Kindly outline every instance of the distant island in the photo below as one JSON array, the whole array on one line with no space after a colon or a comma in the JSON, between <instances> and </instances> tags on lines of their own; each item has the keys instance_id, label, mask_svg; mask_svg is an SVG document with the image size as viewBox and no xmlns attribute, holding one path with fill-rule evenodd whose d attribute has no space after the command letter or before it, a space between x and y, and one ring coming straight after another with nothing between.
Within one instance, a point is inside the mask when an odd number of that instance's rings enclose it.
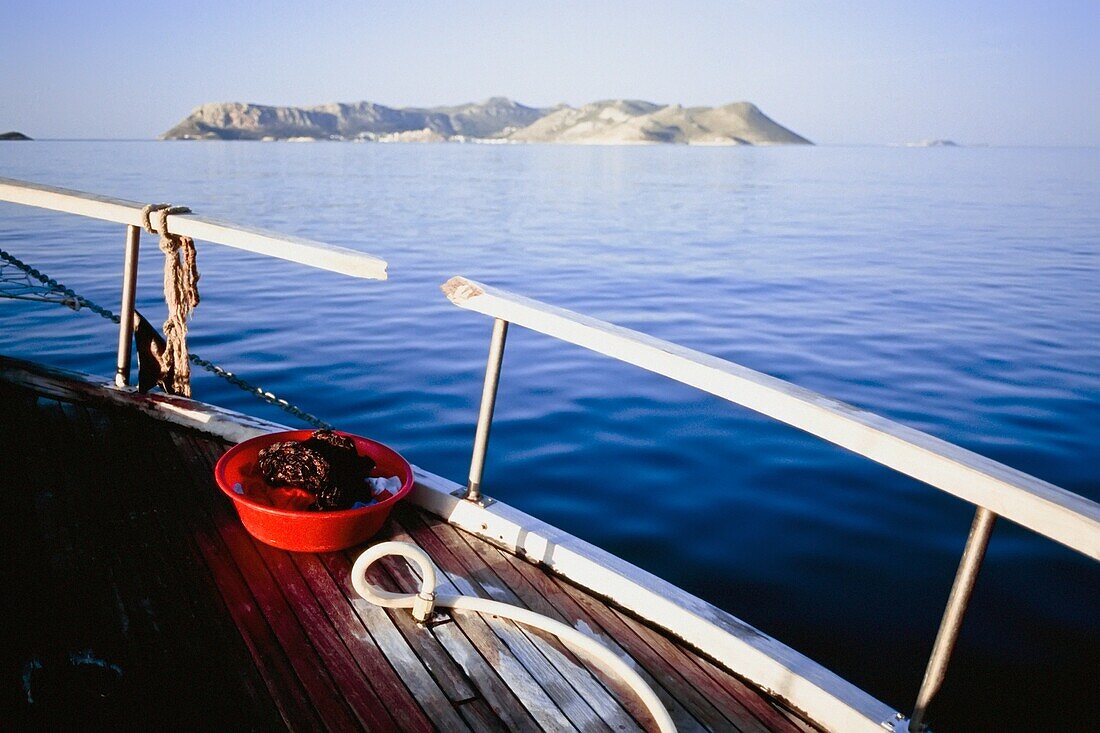
<instances>
[{"instance_id":1,"label":"distant island","mask_svg":"<svg viewBox=\"0 0 1100 733\"><path fill-rule=\"evenodd\" d=\"M0 133L0 141L28 141L33 139L20 132L14 131L10 131L6 132Z\"/></svg>"},{"instance_id":2,"label":"distant island","mask_svg":"<svg viewBox=\"0 0 1100 733\"><path fill-rule=\"evenodd\" d=\"M373 142L453 142L607 144L614 145L668 143L703 145L768 145L813 143L772 120L751 103L739 102L719 107L686 107L633 100L599 101L576 108L564 104L546 108L528 107L506 98L496 97L481 102L449 107L415 108L392 108L370 102L329 104L306 108L269 106L245 103L213 103L200 106L178 124L159 137L165 140L276 140L299 141L334 140Z\"/></svg>"},{"instance_id":3,"label":"distant island","mask_svg":"<svg viewBox=\"0 0 1100 733\"><path fill-rule=\"evenodd\" d=\"M903 147L961 147L958 143L948 139L930 139L913 142L905 143Z\"/></svg>"}]
</instances>

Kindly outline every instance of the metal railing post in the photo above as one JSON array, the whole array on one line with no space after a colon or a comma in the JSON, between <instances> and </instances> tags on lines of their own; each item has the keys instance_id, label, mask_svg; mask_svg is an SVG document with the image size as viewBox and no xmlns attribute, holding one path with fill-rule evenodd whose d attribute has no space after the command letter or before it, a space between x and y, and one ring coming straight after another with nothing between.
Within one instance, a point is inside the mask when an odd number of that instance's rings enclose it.
<instances>
[{"instance_id":1,"label":"metal railing post","mask_svg":"<svg viewBox=\"0 0 1100 733\"><path fill-rule=\"evenodd\" d=\"M985 507L979 506L976 511L944 613L917 698L909 726L910 733L918 733L924 729L923 721L930 703L941 687L950 658L959 634L963 617L966 611L997 515Z\"/></svg>"},{"instance_id":2,"label":"metal railing post","mask_svg":"<svg viewBox=\"0 0 1100 733\"><path fill-rule=\"evenodd\" d=\"M134 310L140 236L139 226L128 225L126 231L126 239L124 261L118 344L115 381L116 387L126 387L130 381L131 356L133 333Z\"/></svg>"},{"instance_id":3,"label":"metal railing post","mask_svg":"<svg viewBox=\"0 0 1100 733\"><path fill-rule=\"evenodd\" d=\"M494 322L487 363L482 396L474 442L468 483L464 499L478 503L481 499L481 484L494 409L508 327L508 322L498 318Z\"/></svg>"}]
</instances>

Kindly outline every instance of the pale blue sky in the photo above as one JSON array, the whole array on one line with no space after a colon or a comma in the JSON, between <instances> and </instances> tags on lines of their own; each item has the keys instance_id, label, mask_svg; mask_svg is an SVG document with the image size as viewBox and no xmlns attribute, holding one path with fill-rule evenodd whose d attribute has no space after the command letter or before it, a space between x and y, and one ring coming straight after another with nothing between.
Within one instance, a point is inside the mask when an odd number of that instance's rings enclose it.
<instances>
[{"instance_id":1,"label":"pale blue sky","mask_svg":"<svg viewBox=\"0 0 1100 733\"><path fill-rule=\"evenodd\" d=\"M750 100L781 123L820 143L886 143L945 137L968 143L1100 146L1100 2L933 1L923 2L579 2L245 2L215 1L103 3L43 0L0 4L0 129L18 129L35 137L150 138L165 130L203 101L238 101L300 105L365 99L391 105L447 105L501 94L535 106L625 97L692 106Z\"/></svg>"}]
</instances>

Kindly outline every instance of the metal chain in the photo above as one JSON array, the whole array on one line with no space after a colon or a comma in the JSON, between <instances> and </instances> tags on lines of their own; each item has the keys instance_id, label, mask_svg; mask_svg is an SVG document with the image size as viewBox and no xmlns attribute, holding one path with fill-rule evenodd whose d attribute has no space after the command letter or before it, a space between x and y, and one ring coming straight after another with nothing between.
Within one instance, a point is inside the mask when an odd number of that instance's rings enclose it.
<instances>
[{"instance_id":1,"label":"metal chain","mask_svg":"<svg viewBox=\"0 0 1100 733\"><path fill-rule=\"evenodd\" d=\"M74 310L78 310L82 307L81 303L67 296L32 281L31 277L21 270L14 274L8 271L17 270L6 262L0 259L0 297L4 298L42 302L48 302L61 304Z\"/></svg>"},{"instance_id":2,"label":"metal chain","mask_svg":"<svg viewBox=\"0 0 1100 733\"><path fill-rule=\"evenodd\" d=\"M117 324L121 322L121 317L89 300L74 291L20 260L4 250L0 248L0 258L22 270L28 275L38 280L45 285L52 291L65 295L69 301L75 304L75 310L81 307L86 307L93 312Z\"/></svg>"},{"instance_id":3,"label":"metal chain","mask_svg":"<svg viewBox=\"0 0 1100 733\"><path fill-rule=\"evenodd\" d=\"M219 377L231 384L267 403L277 407L312 426L322 429L333 429L332 425L303 410L270 392L251 384L238 376L191 352L188 357L190 362ZM75 308L85 307L94 313L117 324L121 323L120 316L84 297L0 248L0 258L18 268L45 285L49 290L64 295L68 299L60 302Z\"/></svg>"},{"instance_id":4,"label":"metal chain","mask_svg":"<svg viewBox=\"0 0 1100 733\"><path fill-rule=\"evenodd\" d=\"M191 352L189 356L190 362L221 378L260 399L279 408L303 421L320 429L333 429L332 425L302 410L296 406L270 392L250 384L245 380L209 361Z\"/></svg>"}]
</instances>

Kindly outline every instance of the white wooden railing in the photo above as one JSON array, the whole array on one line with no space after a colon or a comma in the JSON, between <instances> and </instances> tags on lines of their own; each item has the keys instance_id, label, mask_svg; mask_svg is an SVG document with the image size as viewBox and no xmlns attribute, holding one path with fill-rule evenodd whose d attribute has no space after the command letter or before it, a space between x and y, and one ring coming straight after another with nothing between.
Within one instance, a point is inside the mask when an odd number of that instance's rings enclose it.
<instances>
[{"instance_id":1,"label":"white wooden railing","mask_svg":"<svg viewBox=\"0 0 1100 733\"><path fill-rule=\"evenodd\" d=\"M495 318L466 498L481 502L481 482L508 324L519 325L685 383L803 430L976 505L975 517L910 723L910 730L919 731L928 705L941 684L996 516L1004 517L1096 560L1100 560L1100 504L980 455L927 434L740 365L640 333L456 276L442 286L444 292L454 305ZM813 711L815 700L792 699L794 705Z\"/></svg>"},{"instance_id":2,"label":"white wooden railing","mask_svg":"<svg viewBox=\"0 0 1100 733\"><path fill-rule=\"evenodd\" d=\"M122 270L120 321L115 381L118 386L129 385L133 329L133 317L143 204L131 201L0 177L0 201L57 211L127 225ZM167 215L165 224L170 232L197 239L363 279L387 280L387 263L382 259L363 252L269 231L234 224L189 213Z\"/></svg>"},{"instance_id":3,"label":"white wooden railing","mask_svg":"<svg viewBox=\"0 0 1100 733\"><path fill-rule=\"evenodd\" d=\"M177 214L166 217L170 231L197 239L248 251L358 278L382 280L387 279L387 263L382 259L369 254L306 239L238 225L193 214ZM0 200L138 227L142 225L141 216L143 204L131 201L0 177Z\"/></svg>"}]
</instances>

